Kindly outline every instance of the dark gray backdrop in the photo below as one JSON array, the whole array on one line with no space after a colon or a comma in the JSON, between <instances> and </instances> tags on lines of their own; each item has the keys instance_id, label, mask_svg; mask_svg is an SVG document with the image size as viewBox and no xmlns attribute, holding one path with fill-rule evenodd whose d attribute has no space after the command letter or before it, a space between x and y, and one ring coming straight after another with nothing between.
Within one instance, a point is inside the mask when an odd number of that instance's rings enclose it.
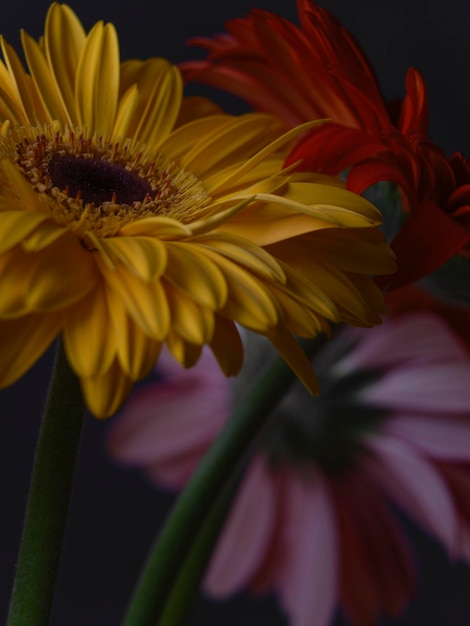
<instances>
[{"instance_id":1,"label":"dark gray backdrop","mask_svg":"<svg viewBox=\"0 0 470 626\"><path fill-rule=\"evenodd\" d=\"M51 626L113 626L118 624L132 585L151 541L172 500L172 495L157 493L137 472L117 468L106 458L103 443L108 424L88 418L86 425L59 588L59 597ZM458 149L470 155L468 120L470 105L470 88L467 74L470 4L462 0L431 1L417 0L371 1L363 0L323 0L321 4L337 15L362 43L379 75L386 95L391 98L403 95L403 79L409 64L423 71L430 93L431 135L448 153ZM196 51L184 47L184 40L193 35L210 35L221 30L225 19L245 14L251 6L269 9L295 20L295 0L228 0L224 3L214 0L153 0L116 1L84 0L70 2L88 29L98 19L114 22L119 32L122 58L164 56L175 62L197 55ZM49 377L51 358L50 352L18 383L0 394L0 623L4 620L17 548L39 419ZM470 570L461 564L449 564L443 552L434 542L410 527L421 562L422 584L419 596L402 621L384 620L381 625L467 626L470 616ZM221 605L200 600L191 626L214 624L254 626L261 623L277 626L286 624L271 599L259 602L242 597ZM48 1L9 3L8 12L2 15L0 30L11 44L19 45L19 28L23 27L35 37L41 34ZM224 102L235 112L243 109L228 97Z\"/></svg>"}]
</instances>

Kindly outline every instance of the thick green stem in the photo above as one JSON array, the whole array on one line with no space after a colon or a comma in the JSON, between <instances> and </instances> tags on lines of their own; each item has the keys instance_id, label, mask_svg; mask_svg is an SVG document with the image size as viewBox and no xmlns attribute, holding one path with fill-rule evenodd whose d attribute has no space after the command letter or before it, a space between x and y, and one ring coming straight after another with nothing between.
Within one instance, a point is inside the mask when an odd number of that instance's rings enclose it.
<instances>
[{"instance_id":1,"label":"thick green stem","mask_svg":"<svg viewBox=\"0 0 470 626\"><path fill-rule=\"evenodd\" d=\"M151 552L137 587L123 626L154 626L160 623L167 602L177 581L186 559L212 507L239 465L246 458L246 454L275 407L297 377L282 360L278 358L260 379L256 386L244 399L200 464L176 504ZM323 338L315 342L310 342L308 350L313 353Z\"/></svg>"},{"instance_id":2,"label":"thick green stem","mask_svg":"<svg viewBox=\"0 0 470 626\"><path fill-rule=\"evenodd\" d=\"M70 368L61 344L59 344L51 383L39 435L20 550L7 625L12 626L47 626L50 622L53 600L67 517L70 496L83 422L85 408L78 380Z\"/></svg>"}]
</instances>

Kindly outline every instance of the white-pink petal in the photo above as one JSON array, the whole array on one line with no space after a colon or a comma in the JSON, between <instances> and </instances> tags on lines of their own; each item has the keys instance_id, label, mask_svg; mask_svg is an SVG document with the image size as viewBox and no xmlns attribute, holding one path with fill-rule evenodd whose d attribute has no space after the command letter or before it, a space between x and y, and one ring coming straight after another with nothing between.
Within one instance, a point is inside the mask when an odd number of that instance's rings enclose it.
<instances>
[{"instance_id":1,"label":"white-pink petal","mask_svg":"<svg viewBox=\"0 0 470 626\"><path fill-rule=\"evenodd\" d=\"M447 415L439 416L397 415L383 424L381 432L388 435L405 441L411 446L432 458L459 461L470 461L470 406L467 417L455 417Z\"/></svg>"},{"instance_id":2,"label":"white-pink petal","mask_svg":"<svg viewBox=\"0 0 470 626\"><path fill-rule=\"evenodd\" d=\"M408 514L426 530L437 537L444 545L452 556L456 553L458 538L457 516L450 493L445 482L437 470L406 443L395 439L389 436L372 436L368 438L368 446L377 455L367 461L369 468L392 499Z\"/></svg>"},{"instance_id":3,"label":"white-pink petal","mask_svg":"<svg viewBox=\"0 0 470 626\"><path fill-rule=\"evenodd\" d=\"M394 410L414 411L419 410L428 413L453 413L468 414L470 406L470 358L465 361L449 362L432 365L423 364L398 368L390 372L363 391L360 396L364 403Z\"/></svg>"},{"instance_id":4,"label":"white-pink petal","mask_svg":"<svg viewBox=\"0 0 470 626\"><path fill-rule=\"evenodd\" d=\"M348 330L350 335L360 340L356 348L339 362L341 367L348 371L360 367L367 366L387 367L416 360L427 364L468 359L468 353L446 322L441 317L429 312L416 312L394 318L386 319L382 325L367 330L357 329Z\"/></svg>"},{"instance_id":5,"label":"white-pink petal","mask_svg":"<svg viewBox=\"0 0 470 626\"><path fill-rule=\"evenodd\" d=\"M334 614L337 598L338 572L338 540L333 507L326 484L319 475L314 479L306 481L301 475L292 475L286 505L287 526L285 530L285 564L280 573L279 592L282 604L288 615L292 626L328 626Z\"/></svg>"},{"instance_id":6,"label":"white-pink petal","mask_svg":"<svg viewBox=\"0 0 470 626\"><path fill-rule=\"evenodd\" d=\"M269 475L263 457L256 457L248 469L234 501L225 527L222 532L211 560L204 582L204 589L210 594L216 597L223 597L238 591L247 586L263 561L272 538L277 512L277 500L275 486Z\"/></svg>"}]
</instances>

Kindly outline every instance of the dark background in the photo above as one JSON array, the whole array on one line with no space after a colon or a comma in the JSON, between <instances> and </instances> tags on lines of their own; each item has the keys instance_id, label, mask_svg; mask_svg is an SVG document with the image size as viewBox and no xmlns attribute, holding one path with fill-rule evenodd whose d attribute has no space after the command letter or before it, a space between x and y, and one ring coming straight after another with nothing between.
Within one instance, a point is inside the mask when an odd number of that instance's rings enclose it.
<instances>
[{"instance_id":1,"label":"dark background","mask_svg":"<svg viewBox=\"0 0 470 626\"><path fill-rule=\"evenodd\" d=\"M159 493L137 472L117 467L106 457L104 442L109 422L100 422L90 417L86 421L55 612L51 626L112 626L118 624L134 581L150 544L172 501L172 495ZM458 150L470 155L468 115L470 108L470 83L468 76L470 4L462 0L439 2L416 0L373 1L323 0L321 4L338 16L360 41L371 59L388 98L403 96L403 80L408 66L413 65L422 71L429 89L431 116L431 136L448 153ZM253 6L268 9L295 20L295 0L226 1L144 0L107 2L103 0L70 1L87 29L100 19L115 23L120 37L122 58L164 56L175 62L196 56L198 51L185 48L184 41L192 35L211 35L221 30L226 19L243 15ZM0 624L5 618L39 421L49 379L52 354L48 353L20 382L0 393L0 494L2 506L0 518ZM421 569L421 591L402 620L384 620L382 625L467 626L470 620L470 569L459 563L450 564L442 549L408 524L406 529L412 534ZM220 604L199 600L191 626L204 626L213 623L281 626L287 624L271 599L256 601L244 597ZM48 1L9 3L8 14L3 10L0 31L18 50L20 27L37 37L41 34ZM243 108L231 98L220 100L235 113Z\"/></svg>"}]
</instances>

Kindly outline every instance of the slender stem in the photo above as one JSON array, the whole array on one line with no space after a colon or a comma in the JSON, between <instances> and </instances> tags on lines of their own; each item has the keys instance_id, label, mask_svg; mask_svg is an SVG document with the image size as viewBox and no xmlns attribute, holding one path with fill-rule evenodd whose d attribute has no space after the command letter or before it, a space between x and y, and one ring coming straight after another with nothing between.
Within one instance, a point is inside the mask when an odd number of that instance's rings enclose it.
<instances>
[{"instance_id":1,"label":"slender stem","mask_svg":"<svg viewBox=\"0 0 470 626\"><path fill-rule=\"evenodd\" d=\"M159 623L167 601L176 583L182 567L213 504L221 493L237 466L243 459L257 435L268 419L273 408L277 405L296 378L295 374L281 359L277 359L260 379L255 388L247 395L201 462L177 502L151 552L133 597L123 626L153 626ZM321 336L317 341L307 343L308 351L313 353L324 340Z\"/></svg>"},{"instance_id":2,"label":"slender stem","mask_svg":"<svg viewBox=\"0 0 470 626\"><path fill-rule=\"evenodd\" d=\"M50 387L39 435L16 573L7 626L47 626L50 622L55 587L65 530L70 494L81 435L85 408L78 380L68 364L62 345L59 343Z\"/></svg>"}]
</instances>

